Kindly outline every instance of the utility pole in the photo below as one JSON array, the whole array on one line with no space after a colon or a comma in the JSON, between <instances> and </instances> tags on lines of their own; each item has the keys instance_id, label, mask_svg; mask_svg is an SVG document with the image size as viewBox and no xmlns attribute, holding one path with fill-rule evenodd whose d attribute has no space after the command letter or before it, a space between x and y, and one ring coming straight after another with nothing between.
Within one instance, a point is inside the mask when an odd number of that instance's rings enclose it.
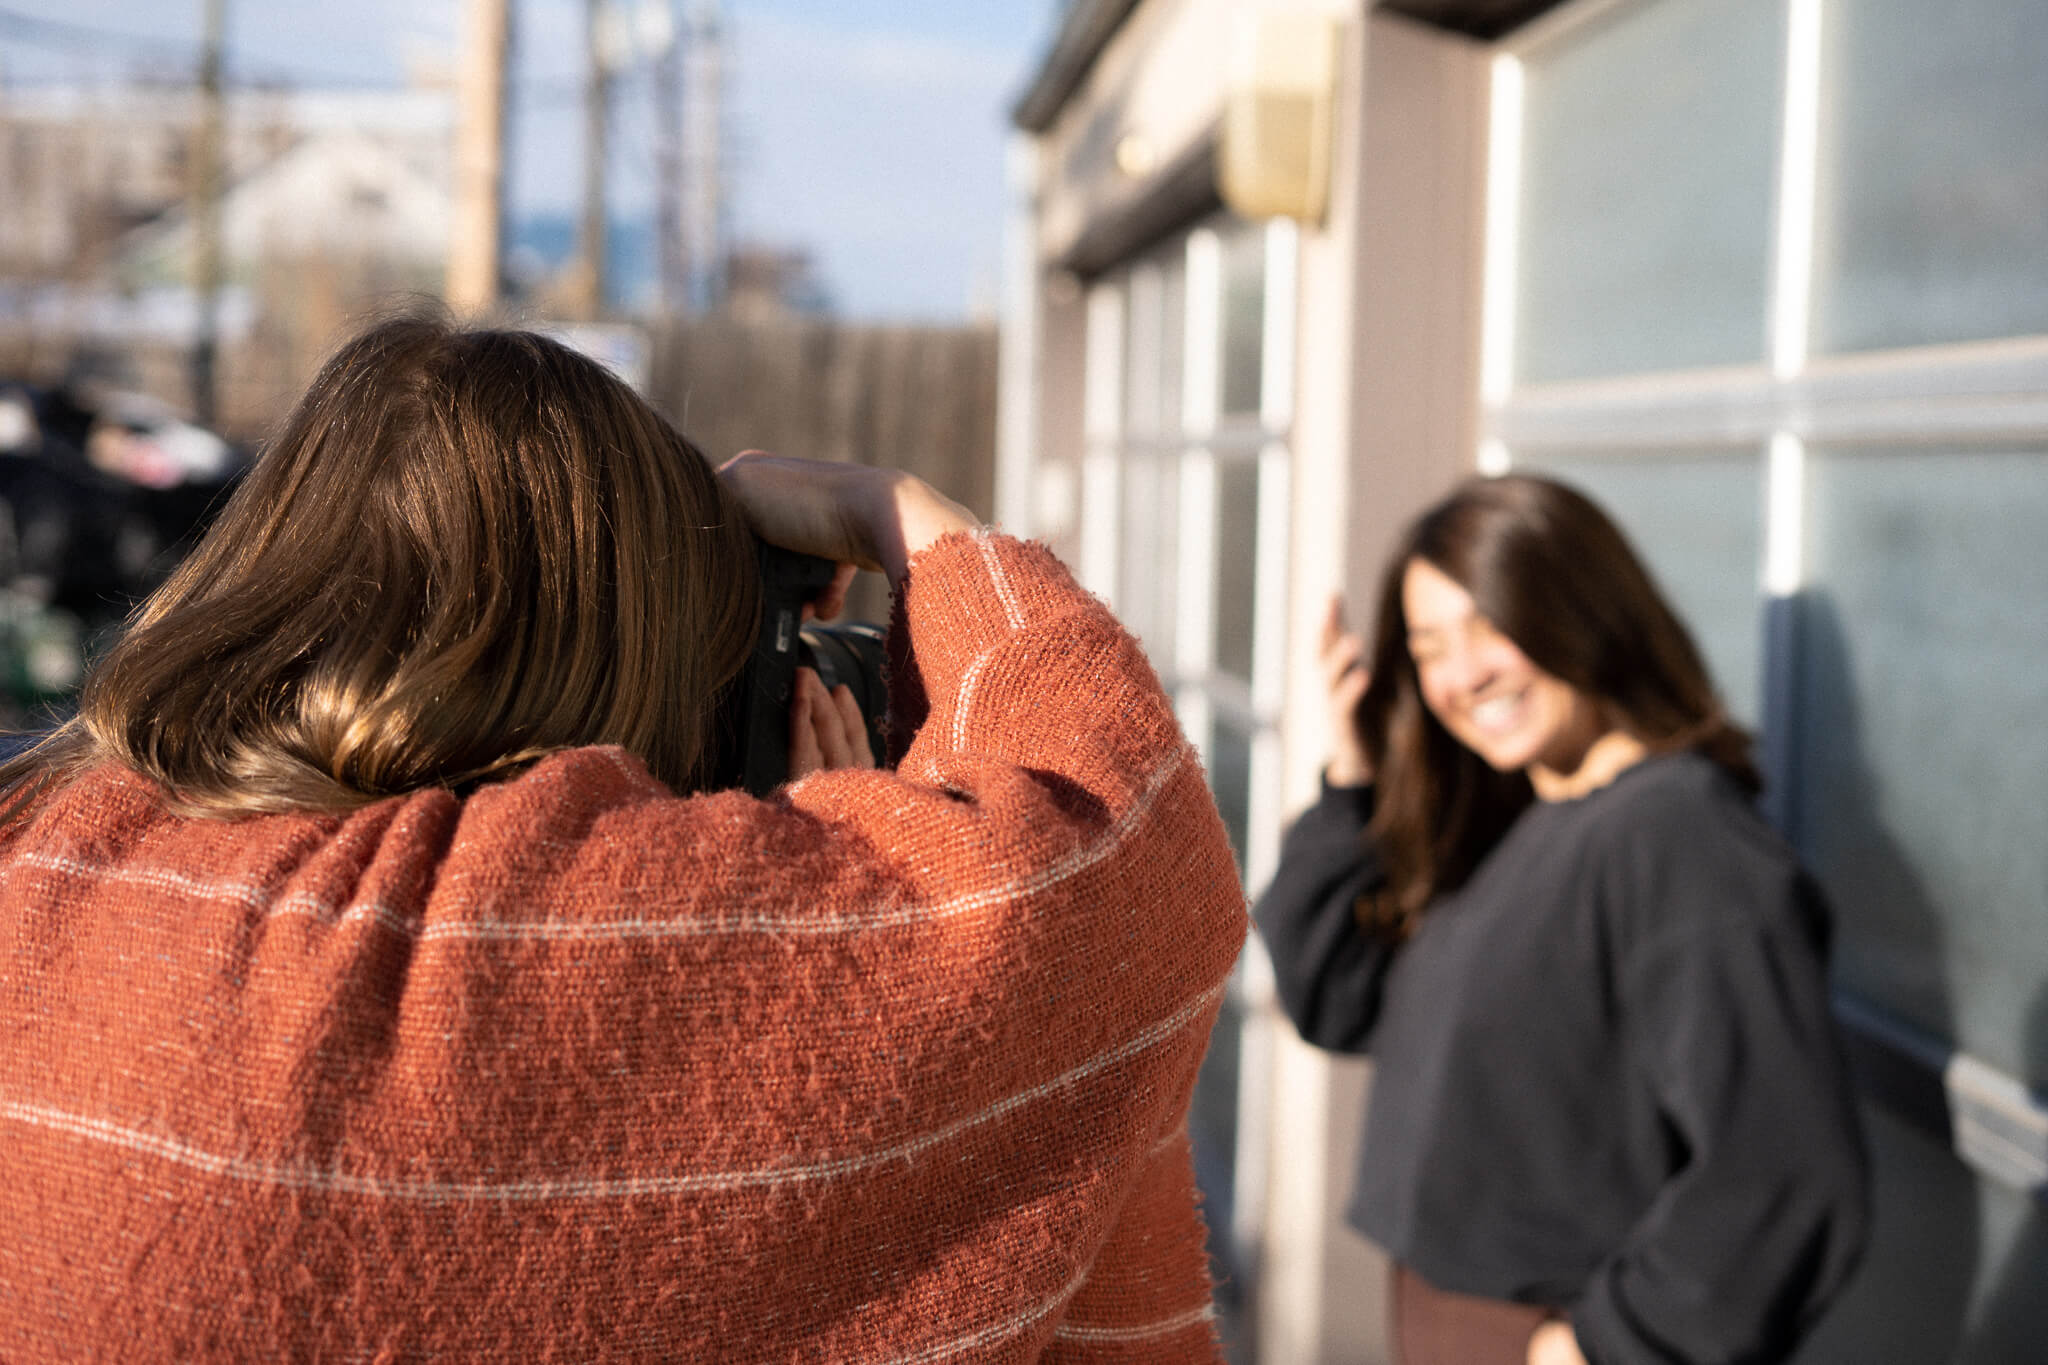
<instances>
[{"instance_id":1,"label":"utility pole","mask_svg":"<svg viewBox=\"0 0 2048 1365\"><path fill-rule=\"evenodd\" d=\"M671 318L690 312L689 283L689 257L684 236L683 69L685 36L675 18L675 0L647 0L651 5L666 6L666 40L661 48L654 71L655 134L657 141L657 196L655 229L658 243L659 293L662 311Z\"/></svg>"},{"instance_id":2,"label":"utility pole","mask_svg":"<svg viewBox=\"0 0 2048 1365\"><path fill-rule=\"evenodd\" d=\"M222 74L225 24L225 0L204 0L204 36L199 75L199 120L194 149L189 215L193 230L193 285L196 310L191 366L192 397L196 420L204 427L217 422L217 363L220 293L223 276L220 213L224 155Z\"/></svg>"},{"instance_id":3,"label":"utility pole","mask_svg":"<svg viewBox=\"0 0 2048 1365\"><path fill-rule=\"evenodd\" d=\"M722 303L724 263L722 174L722 36L718 0L689 0L684 32L686 41L685 109L684 122L686 181L683 234L685 242L692 303L697 309L714 310Z\"/></svg>"},{"instance_id":4,"label":"utility pole","mask_svg":"<svg viewBox=\"0 0 2048 1365\"><path fill-rule=\"evenodd\" d=\"M488 313L497 303L502 251L506 76L510 44L509 0L468 0L459 83L454 212L445 286L448 305L461 316Z\"/></svg>"},{"instance_id":5,"label":"utility pole","mask_svg":"<svg viewBox=\"0 0 2048 1365\"><path fill-rule=\"evenodd\" d=\"M586 38L588 73L586 82L583 199L572 307L586 321L600 317L606 295L606 173L608 112L610 100L612 33L615 25L607 12L609 0L586 0Z\"/></svg>"}]
</instances>

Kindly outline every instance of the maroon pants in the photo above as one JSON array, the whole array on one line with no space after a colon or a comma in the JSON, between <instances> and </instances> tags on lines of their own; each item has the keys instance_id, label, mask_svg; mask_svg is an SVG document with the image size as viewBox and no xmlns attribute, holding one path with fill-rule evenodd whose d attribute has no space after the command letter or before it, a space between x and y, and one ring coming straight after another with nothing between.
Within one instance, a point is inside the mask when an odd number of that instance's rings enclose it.
<instances>
[{"instance_id":1,"label":"maroon pants","mask_svg":"<svg viewBox=\"0 0 2048 1365\"><path fill-rule=\"evenodd\" d=\"M1528 1340L1539 1325L1557 1314L1543 1307L1452 1293L1436 1289L1406 1267L1394 1267L1391 1295L1392 1331L1397 1365L1525 1365Z\"/></svg>"}]
</instances>

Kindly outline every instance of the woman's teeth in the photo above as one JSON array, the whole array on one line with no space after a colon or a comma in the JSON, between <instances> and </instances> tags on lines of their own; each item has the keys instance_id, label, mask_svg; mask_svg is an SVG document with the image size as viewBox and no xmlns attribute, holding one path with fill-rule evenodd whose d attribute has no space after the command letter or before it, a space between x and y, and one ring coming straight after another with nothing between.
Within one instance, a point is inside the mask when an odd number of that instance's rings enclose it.
<instances>
[{"instance_id":1,"label":"woman's teeth","mask_svg":"<svg viewBox=\"0 0 2048 1365\"><path fill-rule=\"evenodd\" d=\"M1510 727L1517 719L1523 698L1522 693L1518 692L1510 695L1491 697L1473 705L1469 711L1475 724L1484 729L1497 730Z\"/></svg>"}]
</instances>

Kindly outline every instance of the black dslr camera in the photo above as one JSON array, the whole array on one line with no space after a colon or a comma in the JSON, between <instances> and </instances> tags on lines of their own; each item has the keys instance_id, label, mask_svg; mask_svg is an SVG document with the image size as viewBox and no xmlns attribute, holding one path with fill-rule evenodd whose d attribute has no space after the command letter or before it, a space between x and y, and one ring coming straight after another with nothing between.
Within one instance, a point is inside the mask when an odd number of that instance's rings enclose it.
<instances>
[{"instance_id":1,"label":"black dslr camera","mask_svg":"<svg viewBox=\"0 0 2048 1365\"><path fill-rule=\"evenodd\" d=\"M829 585L836 569L832 561L757 543L762 606L760 630L752 653L726 700L713 789L740 786L761 797L789 777L789 720L797 667L813 667L829 691L842 683L850 687L864 719L870 748L879 763L885 756L881 726L888 707L883 675L885 654L882 628L863 623L831 626L802 622L802 608Z\"/></svg>"}]
</instances>

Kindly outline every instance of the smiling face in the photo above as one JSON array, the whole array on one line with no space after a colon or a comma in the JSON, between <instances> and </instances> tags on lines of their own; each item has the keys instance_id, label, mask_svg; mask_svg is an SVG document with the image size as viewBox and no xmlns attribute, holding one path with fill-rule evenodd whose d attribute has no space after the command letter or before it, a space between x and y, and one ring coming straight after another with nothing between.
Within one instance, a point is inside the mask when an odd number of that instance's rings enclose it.
<instances>
[{"instance_id":1,"label":"smiling face","mask_svg":"<svg viewBox=\"0 0 2048 1365\"><path fill-rule=\"evenodd\" d=\"M1423 702L1451 735L1498 771L1577 772L1589 748L1607 730L1594 699L1534 664L1521 649L1479 611L1470 593L1431 563L1418 558L1408 561L1401 589L1409 652L1416 667Z\"/></svg>"}]
</instances>

